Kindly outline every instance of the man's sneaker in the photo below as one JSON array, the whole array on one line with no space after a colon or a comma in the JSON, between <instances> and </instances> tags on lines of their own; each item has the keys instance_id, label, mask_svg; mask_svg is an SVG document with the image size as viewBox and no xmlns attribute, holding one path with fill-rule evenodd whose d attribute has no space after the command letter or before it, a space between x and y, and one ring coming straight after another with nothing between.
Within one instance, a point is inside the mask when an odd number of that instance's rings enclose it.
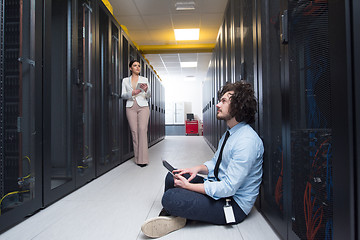
<instances>
[{"instance_id":1,"label":"man's sneaker","mask_svg":"<svg viewBox=\"0 0 360 240\"><path fill-rule=\"evenodd\" d=\"M171 216L171 214L169 214L163 207L158 216Z\"/></svg>"},{"instance_id":2,"label":"man's sneaker","mask_svg":"<svg viewBox=\"0 0 360 240\"><path fill-rule=\"evenodd\" d=\"M161 237L169 233L182 228L184 227L186 223L186 219L181 217L167 216L160 216L162 217L158 217L147 220L142 226L141 229L143 233L147 236L152 238L156 238Z\"/></svg>"}]
</instances>

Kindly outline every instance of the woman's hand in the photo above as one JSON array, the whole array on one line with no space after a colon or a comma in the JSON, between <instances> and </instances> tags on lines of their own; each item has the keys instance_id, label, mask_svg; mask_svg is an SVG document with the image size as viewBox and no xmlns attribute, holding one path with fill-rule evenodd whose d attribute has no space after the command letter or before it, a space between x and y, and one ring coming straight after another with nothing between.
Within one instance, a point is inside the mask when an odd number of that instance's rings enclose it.
<instances>
[{"instance_id":1,"label":"woman's hand","mask_svg":"<svg viewBox=\"0 0 360 240\"><path fill-rule=\"evenodd\" d=\"M148 85L143 83L144 84L140 84L140 88L144 90L146 92L148 88Z\"/></svg>"},{"instance_id":2,"label":"woman's hand","mask_svg":"<svg viewBox=\"0 0 360 240\"><path fill-rule=\"evenodd\" d=\"M132 96L139 94L141 91L140 89L136 89L132 91Z\"/></svg>"}]
</instances>

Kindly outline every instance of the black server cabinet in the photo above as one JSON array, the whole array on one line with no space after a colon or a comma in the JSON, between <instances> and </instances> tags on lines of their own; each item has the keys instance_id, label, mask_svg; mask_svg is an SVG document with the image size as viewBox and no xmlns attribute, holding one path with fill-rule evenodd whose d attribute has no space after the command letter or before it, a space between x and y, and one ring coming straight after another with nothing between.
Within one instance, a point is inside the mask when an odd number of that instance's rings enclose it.
<instances>
[{"instance_id":1,"label":"black server cabinet","mask_svg":"<svg viewBox=\"0 0 360 240\"><path fill-rule=\"evenodd\" d=\"M74 98L77 102L74 104L75 112L75 146L76 178L76 185L77 187L81 186L95 177L95 11L95 1L82 0L84 1L78 1L77 10L77 28L76 30L73 23L75 33L73 38L77 39L77 52L75 47L73 52L77 65L77 69L75 70L77 87L74 92Z\"/></svg>"},{"instance_id":2,"label":"black server cabinet","mask_svg":"<svg viewBox=\"0 0 360 240\"><path fill-rule=\"evenodd\" d=\"M327 2L321 2L315 7L308 2L282 1L263 1L260 7L261 17L261 26L256 30L262 33L257 41L261 50L261 66L258 70L262 75L261 79L263 98L267 99L266 104L260 100L262 120L261 135L267 150L264 157L264 173L262 195L262 210L283 238L292 239L333 239L333 233L333 139L332 109L333 101L331 90L330 67L328 11Z\"/></svg>"},{"instance_id":3,"label":"black server cabinet","mask_svg":"<svg viewBox=\"0 0 360 240\"><path fill-rule=\"evenodd\" d=\"M295 235L301 239L331 239L333 235L333 138L332 112L331 79L329 43L328 8L326 1L315 7L308 3L305 8L304 3L289 1L287 9L283 11L284 18L288 17L288 43L284 50L285 57L288 62L288 66L285 70L283 87L288 94L283 99L287 104L285 125L286 139L283 139L288 151L284 155L288 160L290 171L290 181L291 215L291 224L289 224L289 236Z\"/></svg>"},{"instance_id":4,"label":"black server cabinet","mask_svg":"<svg viewBox=\"0 0 360 240\"><path fill-rule=\"evenodd\" d=\"M150 140L151 124L151 101L150 99L149 105L150 113L148 125L148 144L150 147ZM146 79L147 77L150 84L150 67L147 63L146 66Z\"/></svg>"},{"instance_id":5,"label":"black server cabinet","mask_svg":"<svg viewBox=\"0 0 360 240\"><path fill-rule=\"evenodd\" d=\"M154 94L155 92L154 75L153 71L150 71L150 76L149 80L152 91L151 96L150 103L149 101L150 109L150 118L149 120L150 124L150 128L148 132L150 139L149 145L153 145L152 144L154 140L155 132L155 125L154 127L155 119L155 109L154 104L155 99Z\"/></svg>"},{"instance_id":6,"label":"black server cabinet","mask_svg":"<svg viewBox=\"0 0 360 240\"><path fill-rule=\"evenodd\" d=\"M41 35L42 27L41 23L42 9L41 1L2 0L0 4L0 98L0 232L4 230L40 208L42 203L42 177L41 148L40 144L42 131L41 126L41 117L42 113L41 104L41 57L42 53L41 49L42 41Z\"/></svg>"},{"instance_id":7,"label":"black server cabinet","mask_svg":"<svg viewBox=\"0 0 360 240\"><path fill-rule=\"evenodd\" d=\"M120 54L120 47L119 38L120 30L119 28L103 3L99 3L97 11L97 29L96 44L97 68L96 91L96 140L97 150L96 175L99 176L112 168L122 161L121 157L120 132L120 109L119 105L120 89L118 81L120 73L120 65L118 61Z\"/></svg>"},{"instance_id":8,"label":"black server cabinet","mask_svg":"<svg viewBox=\"0 0 360 240\"><path fill-rule=\"evenodd\" d=\"M74 90L77 86L73 75L74 63L72 53L73 49L72 34L73 30L72 26L75 21L72 13L76 8L75 1L47 0L45 4L44 20L45 24L43 50L44 48L43 93L43 128L44 132L43 136L44 188L44 204L47 205L67 194L75 188L75 179L74 158L73 154L74 148L74 135L72 135L76 126L73 123L74 116L73 107L74 100L72 94Z\"/></svg>"},{"instance_id":9,"label":"black server cabinet","mask_svg":"<svg viewBox=\"0 0 360 240\"><path fill-rule=\"evenodd\" d=\"M262 73L263 99L267 99L259 104L263 110L260 121L264 124L261 127L261 136L266 150L264 154L263 177L263 181L261 191L261 209L280 235L285 239L287 235L287 219L286 206L285 202L290 200L284 191L284 185L288 184L288 171L284 171L284 159L283 132L283 110L282 89L281 72L282 62L279 57L281 54L280 43L280 19L279 15L280 9L280 0L273 1L263 1L261 8L261 23L262 29L267 29L261 32L261 51L262 57L259 61L262 66ZM239 68L239 73L243 75L244 68Z\"/></svg>"},{"instance_id":10,"label":"black server cabinet","mask_svg":"<svg viewBox=\"0 0 360 240\"><path fill-rule=\"evenodd\" d=\"M160 96L160 82L158 78L156 76L155 83L155 137L155 143L159 138L160 129L159 122L160 121L159 114L160 116L159 112Z\"/></svg>"},{"instance_id":11,"label":"black server cabinet","mask_svg":"<svg viewBox=\"0 0 360 240\"><path fill-rule=\"evenodd\" d=\"M126 114L126 100L122 99L122 131L121 138L122 136L123 157L123 161L124 161L134 156L133 146L132 141L131 133ZM130 53L130 44L128 39L124 32L122 30L122 67L122 79L130 76L129 63L132 59Z\"/></svg>"},{"instance_id":12,"label":"black server cabinet","mask_svg":"<svg viewBox=\"0 0 360 240\"><path fill-rule=\"evenodd\" d=\"M346 0L344 1L329 1L328 6L328 25L330 44L330 59L328 59L330 67L330 77L332 85L331 90L331 109L334 114L332 116L332 138L333 180L333 213L334 217L333 222L333 233L334 239L359 239L359 197L359 171L359 148L357 148L359 144L359 100L358 96L359 84L359 33L358 33L360 9L359 2L354 0Z\"/></svg>"},{"instance_id":13,"label":"black server cabinet","mask_svg":"<svg viewBox=\"0 0 360 240\"><path fill-rule=\"evenodd\" d=\"M359 71L356 65L359 61L359 33L355 30L359 21L359 4L355 1L315 1L259 0L255 1L243 0L231 0L225 14L224 23L221 27L204 87L205 92L212 88L212 95L204 94L204 135L211 147L215 148L223 127L216 120L216 94L227 76L235 76L235 81L243 79L253 84L259 103L259 112L255 128L263 139L265 147L263 183L261 193L260 209L282 238L287 239L357 239L358 201L357 194L359 168L357 163L358 153L356 146L358 142L359 98L357 98ZM236 63L234 67L229 67L229 47L235 48L235 56L230 56Z\"/></svg>"},{"instance_id":14,"label":"black server cabinet","mask_svg":"<svg viewBox=\"0 0 360 240\"><path fill-rule=\"evenodd\" d=\"M352 78L354 54L352 47L355 42L347 25L351 22L349 10L349 1L333 2L321 1L314 5L310 2L290 1L265 1L261 4L262 20L262 70L263 97L268 101L263 107L263 138L268 150L264 167L264 183L261 209L283 238L292 239L357 239L357 232L355 228L356 210L355 197L355 177L353 173L355 166L354 150L355 126L353 115L354 93L352 89L356 81ZM276 145L280 141L282 147L276 152ZM271 132L265 128L272 126ZM274 56L281 56L277 61Z\"/></svg>"},{"instance_id":15,"label":"black server cabinet","mask_svg":"<svg viewBox=\"0 0 360 240\"><path fill-rule=\"evenodd\" d=\"M122 112L120 112L120 98L121 94L119 85L120 71L120 30L118 26L112 20L111 25L112 32L111 41L111 73L109 81L110 94L109 107L110 128L109 131L109 142L112 147L111 151L114 159L116 163L122 162L121 139L121 128L120 130L121 118Z\"/></svg>"},{"instance_id":16,"label":"black server cabinet","mask_svg":"<svg viewBox=\"0 0 360 240\"><path fill-rule=\"evenodd\" d=\"M151 105L150 115L151 117L151 128L150 137L151 141L150 144L152 145L155 139L156 128L155 123L156 123L155 106L156 97L155 95L156 91L155 86L155 75L153 71L151 71L151 85L153 90L151 96L151 101L150 99Z\"/></svg>"},{"instance_id":17,"label":"black server cabinet","mask_svg":"<svg viewBox=\"0 0 360 240\"><path fill-rule=\"evenodd\" d=\"M360 66L360 35L359 31L356 31L355 23L352 27L352 31L354 34L352 41L353 43L353 57L352 55L353 66ZM360 101L359 97L356 93L354 97L355 105L354 107L355 111L356 126L360 126ZM360 21L360 15L358 14L360 11L360 6L359 1L354 1L352 7L352 16L354 16L353 21L359 23ZM360 69L355 67L353 76L354 82L354 91L359 93L360 89ZM356 136L355 140L356 144L355 148L356 150L355 154L356 158L355 157L355 162L359 162L360 150L360 140L359 138L360 134L360 130L358 127L356 130ZM356 188L357 193L356 198L357 200L355 204L359 207L360 201L360 179L357 177L357 190ZM356 220L357 224L354 228L360 229L360 210L358 207L356 215L357 215ZM360 176L360 166L358 163L356 166L356 176Z\"/></svg>"}]
</instances>

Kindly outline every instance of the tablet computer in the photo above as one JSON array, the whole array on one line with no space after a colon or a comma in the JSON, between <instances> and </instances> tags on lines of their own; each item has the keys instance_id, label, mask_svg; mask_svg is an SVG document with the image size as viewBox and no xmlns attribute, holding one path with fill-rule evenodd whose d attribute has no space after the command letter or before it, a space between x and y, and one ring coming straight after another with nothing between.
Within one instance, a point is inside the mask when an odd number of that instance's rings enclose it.
<instances>
[{"instance_id":1,"label":"tablet computer","mask_svg":"<svg viewBox=\"0 0 360 240\"><path fill-rule=\"evenodd\" d=\"M136 89L140 89L143 93L145 91L140 87L142 83L143 84L147 85L147 83L145 82L138 82L137 87L136 85Z\"/></svg>"},{"instance_id":2,"label":"tablet computer","mask_svg":"<svg viewBox=\"0 0 360 240\"><path fill-rule=\"evenodd\" d=\"M163 166L167 169L168 169L169 172L174 175L172 172L174 170L176 170L174 167L165 160L161 161L163 162Z\"/></svg>"}]
</instances>

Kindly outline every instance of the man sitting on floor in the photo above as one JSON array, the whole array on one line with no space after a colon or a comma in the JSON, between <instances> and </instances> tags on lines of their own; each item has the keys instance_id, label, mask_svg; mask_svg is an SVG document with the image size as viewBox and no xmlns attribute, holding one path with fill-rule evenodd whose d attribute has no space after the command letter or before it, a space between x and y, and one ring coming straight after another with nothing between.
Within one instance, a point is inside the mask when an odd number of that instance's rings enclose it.
<instances>
[{"instance_id":1,"label":"man sitting on floor","mask_svg":"<svg viewBox=\"0 0 360 240\"><path fill-rule=\"evenodd\" d=\"M165 182L165 190L162 200L163 209L158 217L146 221L141 228L145 235L153 238L160 237L185 226L186 219L206 222L219 225L236 224L244 220L253 206L258 194L262 176L263 144L261 139L249 124L254 122L257 109L257 102L250 84L242 81L225 85L218 94L220 100L217 106L217 118L226 121L228 129L219 142L219 146L213 158L201 165L190 168L174 170L174 176L168 172ZM200 173L208 176L206 178L196 175Z\"/></svg>"}]
</instances>

